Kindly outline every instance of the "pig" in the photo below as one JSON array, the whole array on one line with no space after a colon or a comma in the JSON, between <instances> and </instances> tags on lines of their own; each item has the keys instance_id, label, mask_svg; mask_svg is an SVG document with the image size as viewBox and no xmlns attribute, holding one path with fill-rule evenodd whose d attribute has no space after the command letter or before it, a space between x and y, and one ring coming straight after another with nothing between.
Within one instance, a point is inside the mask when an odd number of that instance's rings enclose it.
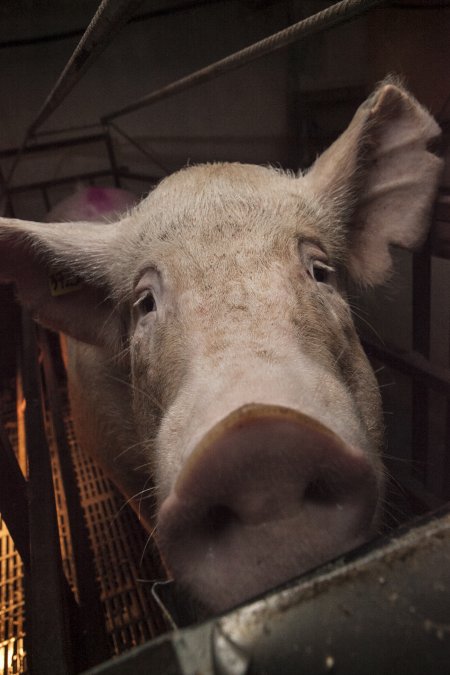
<instances>
[{"instance_id":1,"label":"pig","mask_svg":"<svg viewBox=\"0 0 450 675\"><path fill-rule=\"evenodd\" d=\"M69 336L69 388L79 441L130 499L145 526L155 536L170 575L209 612L222 612L361 544L378 532L382 522L385 479L382 458L383 428L380 398L376 380L357 336L346 296L347 283L369 286L384 283L392 272L391 244L412 249L425 238L442 163L434 150L441 130L428 113L399 83L386 79L360 107L346 131L305 172L298 175L268 167L231 163L215 163L188 167L164 179L139 205L115 222L34 223L2 218L0 226L0 279L16 283L18 297L38 321Z\"/></svg>"}]
</instances>

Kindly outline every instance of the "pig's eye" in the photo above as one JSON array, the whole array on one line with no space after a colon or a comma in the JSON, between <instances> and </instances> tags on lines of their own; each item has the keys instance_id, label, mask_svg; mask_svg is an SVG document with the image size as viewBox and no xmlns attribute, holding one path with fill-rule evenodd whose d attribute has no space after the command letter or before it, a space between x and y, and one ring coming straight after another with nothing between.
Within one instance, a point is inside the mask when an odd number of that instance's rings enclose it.
<instances>
[{"instance_id":1,"label":"pig's eye","mask_svg":"<svg viewBox=\"0 0 450 675\"><path fill-rule=\"evenodd\" d=\"M310 275L316 282L321 283L329 283L333 277L334 269L320 260L313 260L310 265L309 271Z\"/></svg>"},{"instance_id":2,"label":"pig's eye","mask_svg":"<svg viewBox=\"0 0 450 675\"><path fill-rule=\"evenodd\" d=\"M147 291L136 300L133 305L133 308L137 309L141 316L143 316L149 313L156 311L156 302L153 294L151 291Z\"/></svg>"}]
</instances>

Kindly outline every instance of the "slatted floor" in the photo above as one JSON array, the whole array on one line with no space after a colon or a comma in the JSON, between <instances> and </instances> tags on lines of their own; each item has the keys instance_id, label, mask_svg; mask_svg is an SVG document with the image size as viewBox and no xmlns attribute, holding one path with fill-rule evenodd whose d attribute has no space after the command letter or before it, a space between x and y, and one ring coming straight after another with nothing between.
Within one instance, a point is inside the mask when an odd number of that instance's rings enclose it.
<instances>
[{"instance_id":1,"label":"slatted floor","mask_svg":"<svg viewBox=\"0 0 450 675\"><path fill-rule=\"evenodd\" d=\"M83 509L94 557L111 654L115 656L132 647L143 643L166 631L167 625L160 608L152 594L153 581L164 579L164 572L156 551L132 510L124 505L124 499L104 476L99 468L80 452L74 437L71 419L67 411L65 418L66 428L71 450ZM24 649L25 615L22 564L5 524L0 520L0 675L10 675L27 672ZM76 582L72 558L72 551L65 499L62 487L57 455L51 447L57 509L64 569L69 582L76 592ZM3 388L0 397L0 411L13 446L17 447L17 433L15 421L16 404L12 386Z\"/></svg>"}]
</instances>

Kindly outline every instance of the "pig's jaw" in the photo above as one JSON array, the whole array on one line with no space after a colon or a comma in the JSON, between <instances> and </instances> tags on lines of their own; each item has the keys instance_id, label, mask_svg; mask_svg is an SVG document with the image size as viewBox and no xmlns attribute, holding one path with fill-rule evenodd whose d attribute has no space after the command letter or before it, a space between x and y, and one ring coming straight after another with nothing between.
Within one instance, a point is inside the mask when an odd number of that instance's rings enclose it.
<instances>
[{"instance_id":1,"label":"pig's jaw","mask_svg":"<svg viewBox=\"0 0 450 675\"><path fill-rule=\"evenodd\" d=\"M266 524L251 528L243 533L246 538L246 546L243 551L239 546L239 542L230 540L222 547L211 544L205 549L196 553L194 566L176 559L172 565L170 559L166 557L166 563L177 583L205 608L208 614L224 612L271 589L283 584L324 563L359 546L370 539L370 534L357 536L350 540L338 541L331 535L326 534L328 541L319 545L302 535L303 521L301 517L286 523L282 522ZM299 541L294 540L296 534ZM311 547L315 543L316 549Z\"/></svg>"},{"instance_id":2,"label":"pig's jaw","mask_svg":"<svg viewBox=\"0 0 450 675\"><path fill-rule=\"evenodd\" d=\"M178 582L189 590L197 600L214 612L221 611L259 594L359 545L371 536L381 488L375 472L363 452L344 443L338 436L318 422L294 410L278 406L252 405L238 409L219 423L205 436L192 453L171 492L161 505L158 521L159 543L167 565Z\"/></svg>"}]
</instances>

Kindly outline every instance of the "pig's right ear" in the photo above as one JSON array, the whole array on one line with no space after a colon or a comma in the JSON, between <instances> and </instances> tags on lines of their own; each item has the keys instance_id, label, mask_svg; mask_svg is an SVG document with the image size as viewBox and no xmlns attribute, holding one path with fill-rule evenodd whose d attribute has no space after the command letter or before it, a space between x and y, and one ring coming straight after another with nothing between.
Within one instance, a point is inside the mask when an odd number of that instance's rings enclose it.
<instances>
[{"instance_id":1,"label":"pig's right ear","mask_svg":"<svg viewBox=\"0 0 450 675\"><path fill-rule=\"evenodd\" d=\"M328 226L328 237L344 235L348 272L355 281L370 285L382 283L389 275L393 266L389 246L393 244L406 248L414 248L424 240L429 226L431 210L443 163L432 151L440 135L439 127L425 109L398 83L389 79L379 86L372 95L358 110L348 128L316 161L310 170L302 179L319 200L330 204L333 221Z\"/></svg>"},{"instance_id":2,"label":"pig's right ear","mask_svg":"<svg viewBox=\"0 0 450 675\"><path fill-rule=\"evenodd\" d=\"M37 321L50 328L58 330L87 343L110 346L120 339L120 319L109 290L108 273L112 263L108 255L110 248L108 244L114 236L116 225L87 223L66 223L46 224L4 218L0 218L0 282L11 282L15 284L20 302L30 310Z\"/></svg>"}]
</instances>

